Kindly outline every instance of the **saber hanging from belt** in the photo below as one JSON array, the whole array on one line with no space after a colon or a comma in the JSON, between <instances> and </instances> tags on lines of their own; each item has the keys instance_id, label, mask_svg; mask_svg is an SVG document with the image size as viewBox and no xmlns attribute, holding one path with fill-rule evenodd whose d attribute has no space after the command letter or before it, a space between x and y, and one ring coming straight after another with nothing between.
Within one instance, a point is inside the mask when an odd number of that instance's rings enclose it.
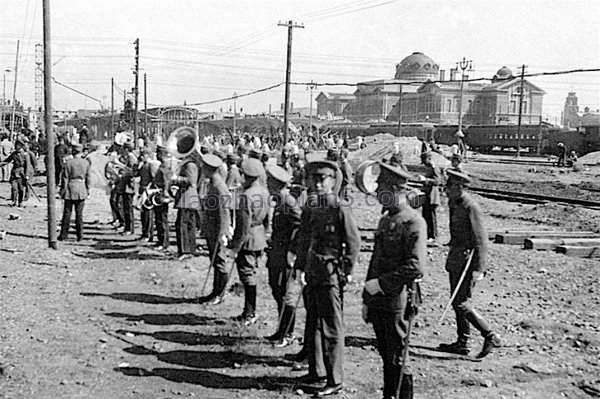
<instances>
[{"instance_id":1,"label":"saber hanging from belt","mask_svg":"<svg viewBox=\"0 0 600 399\"><path fill-rule=\"evenodd\" d=\"M418 279L413 281L410 294L410 302L407 306L411 306L406 336L404 342L404 346L402 354L402 361L397 388L396 391L395 399L400 399L400 396L402 387L403 377L406 371L406 366L408 358L410 338L414 322L414 318L416 317L421 300L421 295L419 283L422 279Z\"/></svg>"},{"instance_id":2,"label":"saber hanging from belt","mask_svg":"<svg viewBox=\"0 0 600 399\"><path fill-rule=\"evenodd\" d=\"M471 250L463 271L461 276L448 304L445 309L441 317L438 322L440 326L446 314L450 308L455 298L461 287L467 273L470 267L474 253L474 250Z\"/></svg>"},{"instance_id":3,"label":"saber hanging from belt","mask_svg":"<svg viewBox=\"0 0 600 399\"><path fill-rule=\"evenodd\" d=\"M29 182L30 181L26 181L27 186L34 196L40 203L41 201L41 199L39 197L36 193L32 186Z\"/></svg>"}]
</instances>

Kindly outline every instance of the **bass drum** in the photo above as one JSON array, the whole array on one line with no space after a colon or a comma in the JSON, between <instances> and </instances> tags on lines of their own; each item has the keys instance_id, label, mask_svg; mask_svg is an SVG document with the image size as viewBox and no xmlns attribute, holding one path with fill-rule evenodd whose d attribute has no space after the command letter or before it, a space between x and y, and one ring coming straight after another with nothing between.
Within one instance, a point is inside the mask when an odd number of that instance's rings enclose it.
<instances>
[{"instance_id":1,"label":"bass drum","mask_svg":"<svg viewBox=\"0 0 600 399\"><path fill-rule=\"evenodd\" d=\"M370 195L374 195L377 187L377 181L380 171L380 167L377 161L370 160L366 160L361 163L358 167L355 174L355 183L359 190L364 193Z\"/></svg>"}]
</instances>

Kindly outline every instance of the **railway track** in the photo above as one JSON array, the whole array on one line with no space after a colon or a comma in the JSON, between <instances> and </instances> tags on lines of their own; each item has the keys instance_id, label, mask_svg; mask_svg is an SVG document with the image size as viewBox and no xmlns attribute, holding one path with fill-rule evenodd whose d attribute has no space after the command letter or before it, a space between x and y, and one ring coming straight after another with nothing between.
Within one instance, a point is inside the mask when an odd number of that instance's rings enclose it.
<instances>
[{"instance_id":1,"label":"railway track","mask_svg":"<svg viewBox=\"0 0 600 399\"><path fill-rule=\"evenodd\" d=\"M469 190L482 196L493 199L494 199L531 204L539 204L552 203L581 206L593 209L600 209L600 201L592 201L566 197L562 197L537 194L490 189L481 187L470 187Z\"/></svg>"}]
</instances>

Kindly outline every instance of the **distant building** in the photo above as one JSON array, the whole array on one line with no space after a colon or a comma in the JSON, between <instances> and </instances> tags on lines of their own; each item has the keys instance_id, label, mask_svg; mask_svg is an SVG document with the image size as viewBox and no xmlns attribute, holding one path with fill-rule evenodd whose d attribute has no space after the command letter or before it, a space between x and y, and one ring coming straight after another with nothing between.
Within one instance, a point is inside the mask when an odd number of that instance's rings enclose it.
<instances>
[{"instance_id":1,"label":"distant building","mask_svg":"<svg viewBox=\"0 0 600 399\"><path fill-rule=\"evenodd\" d=\"M338 98L322 91L317 98L319 116L324 116L323 110L331 111L334 115L343 115L354 121L397 121L401 117L403 123L414 123L429 122L439 124L458 124L461 93L461 80L456 69L450 69L447 81L445 73L434 60L422 53L415 52L402 60L396 67L394 79L384 79L358 83L353 100L346 96L343 102ZM474 82L464 82L462 93L462 116L464 124L518 124L521 81L513 75L511 70L504 66L498 70L490 83ZM522 116L522 124L539 124L542 113L542 101L545 91L525 79L523 83ZM400 96L402 100L399 105Z\"/></svg>"},{"instance_id":2,"label":"distant building","mask_svg":"<svg viewBox=\"0 0 600 399\"><path fill-rule=\"evenodd\" d=\"M317 105L316 115L317 115L323 118L327 117L328 115L332 117L345 115L347 108L347 106L355 100L355 95L350 93L338 93L322 92L316 97Z\"/></svg>"},{"instance_id":3,"label":"distant building","mask_svg":"<svg viewBox=\"0 0 600 399\"><path fill-rule=\"evenodd\" d=\"M567 97L565 103L561 119L561 125L566 128L575 128L579 127L581 119L581 115L579 113L578 99L575 92L569 92Z\"/></svg>"}]
</instances>

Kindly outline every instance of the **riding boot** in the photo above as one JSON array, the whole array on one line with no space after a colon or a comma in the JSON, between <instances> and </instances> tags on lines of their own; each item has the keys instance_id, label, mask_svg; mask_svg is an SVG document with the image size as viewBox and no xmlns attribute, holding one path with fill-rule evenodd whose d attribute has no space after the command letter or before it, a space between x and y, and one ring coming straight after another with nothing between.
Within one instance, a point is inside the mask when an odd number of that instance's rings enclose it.
<instances>
[{"instance_id":1,"label":"riding boot","mask_svg":"<svg viewBox=\"0 0 600 399\"><path fill-rule=\"evenodd\" d=\"M244 315L254 315L256 310L256 306L257 288L255 285L247 285L247 283L244 287L245 292Z\"/></svg>"},{"instance_id":2,"label":"riding boot","mask_svg":"<svg viewBox=\"0 0 600 399\"><path fill-rule=\"evenodd\" d=\"M295 313L294 308L284 305L282 310L283 314L281 320L279 328L279 333L281 334L281 338L291 334L294 330L295 322Z\"/></svg>"},{"instance_id":3,"label":"riding boot","mask_svg":"<svg viewBox=\"0 0 600 399\"><path fill-rule=\"evenodd\" d=\"M216 305L222 302L224 295L223 295L227 282L227 274L216 271L215 270L215 274L213 282L213 290L209 296L210 300L209 305Z\"/></svg>"},{"instance_id":4,"label":"riding boot","mask_svg":"<svg viewBox=\"0 0 600 399\"><path fill-rule=\"evenodd\" d=\"M412 374L404 374L402 380L402 384L400 392L399 399L413 399L413 378Z\"/></svg>"}]
</instances>

